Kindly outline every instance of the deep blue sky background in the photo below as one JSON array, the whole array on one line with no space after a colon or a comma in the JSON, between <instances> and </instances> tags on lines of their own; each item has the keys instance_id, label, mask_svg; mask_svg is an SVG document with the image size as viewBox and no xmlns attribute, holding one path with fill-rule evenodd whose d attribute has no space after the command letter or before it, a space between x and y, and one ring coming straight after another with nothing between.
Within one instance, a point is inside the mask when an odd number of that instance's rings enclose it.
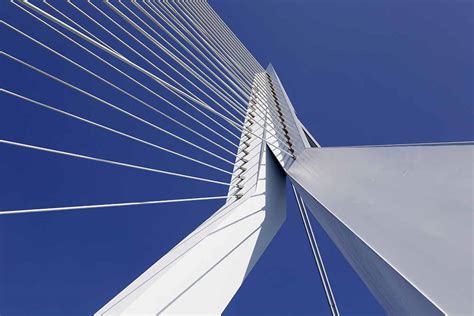
<instances>
[{"instance_id":1,"label":"deep blue sky background","mask_svg":"<svg viewBox=\"0 0 474 316\"><path fill-rule=\"evenodd\" d=\"M323 146L473 140L473 6L471 1L289 1L262 0L255 1L210 1L215 9L262 64L273 63L302 121ZM220 206L220 202L197 202L192 204L152 206L4 217L0 218L0 315L85 315L95 311L164 254ZM0 145L0 210L8 209L148 200L178 197L226 194L225 187L204 184ZM227 314L327 314L327 308L293 198L289 195L287 221L227 309ZM8 96L0 95L0 138L4 138L154 167L191 173L226 181L226 176L177 160L173 157L70 120ZM177 143L78 94L0 57L1 86L130 132L151 141L177 148ZM6 51L52 72L165 126L166 122L128 101L111 89L2 27L2 43ZM315 222L320 244L341 313L351 315L379 315L384 312ZM83 63L94 65L94 70L126 86L149 102L156 102L155 98L134 86L16 9L2 1L0 10L4 19ZM143 81L151 85L151 81L144 77Z\"/></svg>"}]
</instances>

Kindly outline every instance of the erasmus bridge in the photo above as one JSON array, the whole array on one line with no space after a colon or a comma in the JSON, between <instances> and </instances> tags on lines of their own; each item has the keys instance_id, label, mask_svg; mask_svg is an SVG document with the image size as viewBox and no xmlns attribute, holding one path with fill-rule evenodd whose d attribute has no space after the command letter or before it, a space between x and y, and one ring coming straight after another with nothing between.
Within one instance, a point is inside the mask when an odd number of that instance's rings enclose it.
<instances>
[{"instance_id":1,"label":"erasmus bridge","mask_svg":"<svg viewBox=\"0 0 474 316\"><path fill-rule=\"evenodd\" d=\"M177 203L184 208L200 208L200 201L221 200L221 207L166 254L96 311L95 315L218 314L223 312L285 221L287 193L295 197L324 292L329 314L339 315L336 299L310 221L310 215L315 218L387 313L398 315L473 315L473 142L337 147L322 147L301 122L274 67L263 68L205 0L112 1L37 1L13 0L5 4L13 14L1 21L3 31L20 42L26 41L50 60L47 68L41 58L29 58L21 46L1 52L3 64L13 68L24 84L8 88L8 75L0 91L6 100L47 112L63 120L76 121L86 129L100 130L111 135L110 142L130 142L155 150L155 163L140 163L87 152L0 136L0 146L17 150L26 157L35 151L47 158L57 156L71 160L84 160L97 165L114 167L116 174L127 170L159 176L158 194L168 197L173 193L172 179L179 179L184 193L187 187L196 193L201 186L216 187L214 196L181 195L159 200L109 202L94 204L40 205L36 208L2 209L1 218L27 216L33 213L59 213L91 210L150 205L158 209L164 204ZM86 112L81 105L69 106L53 100L54 89L42 89L36 94L27 82L32 73L37 78L87 100L92 112ZM155 136L151 137L129 127L137 123ZM16 16L26 18L33 27L27 28L17 21ZM112 116L124 124L116 126L105 119ZM160 155L168 157L172 164L160 165ZM292 193L286 190L286 181L292 184Z\"/></svg>"}]
</instances>

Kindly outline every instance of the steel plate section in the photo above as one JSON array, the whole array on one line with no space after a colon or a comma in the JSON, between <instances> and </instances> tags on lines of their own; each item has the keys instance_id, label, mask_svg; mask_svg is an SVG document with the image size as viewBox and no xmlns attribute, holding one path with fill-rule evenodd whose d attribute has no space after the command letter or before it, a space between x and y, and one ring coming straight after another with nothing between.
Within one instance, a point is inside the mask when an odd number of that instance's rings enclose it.
<instances>
[{"instance_id":1,"label":"steel plate section","mask_svg":"<svg viewBox=\"0 0 474 316\"><path fill-rule=\"evenodd\" d=\"M472 315L473 282L473 168L474 144L460 145L424 145L416 146L313 148L304 150L289 168L289 174L313 213L345 256L389 313L428 314L439 312L462 315Z\"/></svg>"}]
</instances>

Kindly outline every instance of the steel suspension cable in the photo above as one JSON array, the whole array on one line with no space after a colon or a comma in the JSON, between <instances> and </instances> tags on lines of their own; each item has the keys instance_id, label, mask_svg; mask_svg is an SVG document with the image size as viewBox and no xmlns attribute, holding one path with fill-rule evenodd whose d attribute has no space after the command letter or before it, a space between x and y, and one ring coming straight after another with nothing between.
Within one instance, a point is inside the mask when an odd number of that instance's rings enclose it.
<instances>
[{"instance_id":1,"label":"steel suspension cable","mask_svg":"<svg viewBox=\"0 0 474 316\"><path fill-rule=\"evenodd\" d=\"M200 13L199 15L203 17L202 19L207 21L210 25L209 29L215 34L217 39L221 39L217 42L222 42L222 44L227 42L229 45L223 45L223 47L228 47L227 51L232 55L238 59L246 68L250 73L256 73L261 72L264 70L259 63L257 67L251 62L238 53L240 49L236 47L233 43L228 43L229 40L227 36L223 34L218 23L213 16L214 11L211 7L212 12L208 12L208 8L199 5L203 3L196 2L192 9ZM204 19L205 16L208 19Z\"/></svg>"},{"instance_id":2,"label":"steel suspension cable","mask_svg":"<svg viewBox=\"0 0 474 316\"><path fill-rule=\"evenodd\" d=\"M202 28L200 23L197 22L194 15L189 11L185 9L187 8L179 3L175 3L176 12L178 11L182 12L182 16L186 18L193 26L195 32L200 39L207 44L214 54L220 58L222 62L226 64L232 71L233 76L240 78L239 82L245 82L246 86L251 86L251 79L239 70L234 64L232 60L218 48L214 44L212 40L208 35L210 34ZM198 34L201 32L202 36ZM190 25L189 23L186 24Z\"/></svg>"},{"instance_id":3,"label":"steel suspension cable","mask_svg":"<svg viewBox=\"0 0 474 316\"><path fill-rule=\"evenodd\" d=\"M119 60L125 63L146 75L163 86L167 88L177 96L183 100L186 100L182 97L185 96L191 99L198 104L209 111L220 117L228 122L238 126L238 124L229 119L224 115L214 109L206 104L201 102L197 100L163 80L147 70L132 62L124 56L120 54L117 54L101 44L86 35L75 29L66 23L60 20L34 5L28 2L21 2L26 5L35 11L64 28L72 32L87 41L108 53ZM25 10L25 11L34 16L29 11ZM236 137L239 138L238 135L232 134Z\"/></svg>"},{"instance_id":4,"label":"steel suspension cable","mask_svg":"<svg viewBox=\"0 0 474 316\"><path fill-rule=\"evenodd\" d=\"M172 117L150 105L137 97L113 84L95 73L89 69L85 67L65 56L48 46L4 21L0 21L0 24L4 24L9 28L37 44L84 71L105 83L113 87L123 93L133 98L144 105L174 122L184 128L189 130L195 134L219 147L234 156L236 154L232 152L211 140L205 136L180 122ZM144 89L148 92L159 98L172 107L207 129L214 132L224 140L236 148L239 148L236 144L219 134L202 122L181 109L166 99L161 99L161 96L157 94L152 90L120 70L112 66L112 68Z\"/></svg>"},{"instance_id":5,"label":"steel suspension cable","mask_svg":"<svg viewBox=\"0 0 474 316\"><path fill-rule=\"evenodd\" d=\"M69 2L73 7L90 20L117 40L122 44L139 56L154 68L164 74L164 75L191 95L202 102L204 102L186 88L149 60L129 45L114 33L110 31L73 3ZM216 104L221 107L220 103L219 103L211 97L187 77L180 72L170 64L159 56L155 52L133 35L125 29L118 23L107 15L103 11L91 4L94 7L102 14L120 28L141 45L162 62L175 71L179 75L188 82L205 95L209 98ZM233 117L238 120L240 120L234 117Z\"/></svg>"},{"instance_id":6,"label":"steel suspension cable","mask_svg":"<svg viewBox=\"0 0 474 316\"><path fill-rule=\"evenodd\" d=\"M171 132L136 115L135 115L128 111L105 100L74 85L47 72L19 59L4 52L0 52L0 55L3 55L33 70L53 80L58 82L83 94L89 97L126 115L127 116L147 125L164 133L199 150L212 156L231 165L235 164L234 163L221 156L202 147Z\"/></svg>"},{"instance_id":7,"label":"steel suspension cable","mask_svg":"<svg viewBox=\"0 0 474 316\"><path fill-rule=\"evenodd\" d=\"M179 15L174 14L168 9L174 9L171 7L166 6L166 2L161 2L157 4L163 9L162 11L166 14L185 32L192 38L194 38L196 44L198 44L202 47L206 49L207 49L200 41L196 39L186 26L184 26L178 18ZM247 95L250 89L251 88L247 85L246 85L241 82L233 82L229 77L224 74L223 74L226 79L233 84L234 88L235 86L237 90L238 91L244 95ZM222 71L218 71L221 73L222 75Z\"/></svg>"},{"instance_id":8,"label":"steel suspension cable","mask_svg":"<svg viewBox=\"0 0 474 316\"><path fill-rule=\"evenodd\" d=\"M178 44L207 70L212 72L204 62L198 57L185 45L178 39L165 27L153 16L146 10L137 2L131 2L141 11L155 24L161 29L163 30ZM217 67L215 63L214 63L197 47L178 29L175 27L167 17L162 15L153 8L152 9L151 3L143 2L143 4L149 8L151 12L158 16L172 29L190 45L194 49L210 64L214 67ZM225 94L227 98L238 104L238 101L225 89L219 85L199 68L199 67L193 64L200 71L212 82L212 86L216 89L218 88L221 93ZM236 96L240 99L245 101L240 94L239 94L224 82L222 81L225 87ZM169 45L179 52L175 47L170 44ZM221 80L223 79L217 78Z\"/></svg>"},{"instance_id":9,"label":"steel suspension cable","mask_svg":"<svg viewBox=\"0 0 474 316\"><path fill-rule=\"evenodd\" d=\"M188 160L224 173L232 175L233 173L218 167L175 151L159 145L152 143L118 130L96 122L89 120L85 118L57 108L53 106L32 99L16 93L12 91L4 89L0 89L0 93L4 93L29 102L58 113L94 126L100 128L143 144L166 152L181 158Z\"/></svg>"},{"instance_id":10,"label":"steel suspension cable","mask_svg":"<svg viewBox=\"0 0 474 316\"><path fill-rule=\"evenodd\" d=\"M178 58L157 41L148 33L140 27L133 21L117 8L108 2L108 5L114 9L120 16L141 33L154 44L158 46L162 50L177 62L184 68L189 71L190 68L186 65ZM231 112L227 109L196 85L190 80L175 68L151 50L148 46L144 44L135 37L131 35L134 39L149 50L152 54L163 62L191 84L223 110L232 117L232 119L241 124L243 122ZM202 103L205 103L201 99L182 86L169 76L165 74L168 77L174 82L179 85L184 89L197 100L198 100ZM230 107L235 107L229 103L228 103ZM123 6L128 10L129 10L127 6ZM149 27L148 24L143 23L146 25ZM242 115L243 117L242 113L238 113Z\"/></svg>"},{"instance_id":11,"label":"steel suspension cable","mask_svg":"<svg viewBox=\"0 0 474 316\"><path fill-rule=\"evenodd\" d=\"M52 153L65 156L73 157L98 162L141 170L173 176L194 180L211 183L227 186L232 186L231 184L224 182L216 180L199 177L185 174L158 169L137 165L116 161L70 152L52 149L50 148L38 146L12 141L5 139L0 139L0 144L12 145L13 146L31 149L46 152Z\"/></svg>"},{"instance_id":12,"label":"steel suspension cable","mask_svg":"<svg viewBox=\"0 0 474 316\"><path fill-rule=\"evenodd\" d=\"M113 65L93 52L82 45L40 18L25 9L14 2L13 3L19 8L39 21L65 38L73 43L93 56L113 69L118 72L125 76L132 81L171 106L193 120L213 133L221 138L234 145L236 144L224 136L208 126L179 107L176 106L169 101L158 94L151 89ZM194 109L209 119L218 126L223 127L220 123L216 121L194 105L190 103L187 103ZM231 135L237 139L240 137L232 133ZM6 22L0 21L0 23L6 24Z\"/></svg>"},{"instance_id":13,"label":"steel suspension cable","mask_svg":"<svg viewBox=\"0 0 474 316\"><path fill-rule=\"evenodd\" d=\"M246 56L250 63L254 65L259 71L264 71L263 67L259 64L253 56L248 50L235 35L230 29L227 25L216 13L209 5L207 2L197 2L197 5L202 4L201 8L204 8L209 14L208 16L212 18L217 23L215 24L219 26L218 30L219 29L222 33L229 41L232 46L243 54L243 56Z\"/></svg>"},{"instance_id":14,"label":"steel suspension cable","mask_svg":"<svg viewBox=\"0 0 474 316\"><path fill-rule=\"evenodd\" d=\"M153 205L160 204L177 203L186 202L201 201L218 200L227 198L227 196L214 196L210 197L203 197L183 198L179 199L157 200L151 201L131 202L119 203L107 204L85 205L76 206L54 207L46 208L28 209L0 211L0 216L5 215L22 214L29 213L52 212L65 211L80 210L100 208L104 208L121 207L130 206Z\"/></svg>"}]
</instances>

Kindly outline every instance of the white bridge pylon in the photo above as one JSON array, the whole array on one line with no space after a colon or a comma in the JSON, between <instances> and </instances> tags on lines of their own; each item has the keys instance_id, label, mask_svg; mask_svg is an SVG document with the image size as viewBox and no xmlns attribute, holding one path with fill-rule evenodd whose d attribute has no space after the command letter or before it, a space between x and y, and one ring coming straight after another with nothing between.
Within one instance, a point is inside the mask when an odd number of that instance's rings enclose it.
<instances>
[{"instance_id":1,"label":"white bridge pylon","mask_svg":"<svg viewBox=\"0 0 474 316\"><path fill-rule=\"evenodd\" d=\"M119 137L199 165L221 175L232 176L230 182L124 161L10 139L0 139L0 144L104 164L228 187L228 196L214 196L0 211L4 215L218 199L225 199L226 203L207 220L97 312L97 315L142 314L221 314L285 220L286 197L285 182L287 175L295 187L307 231L318 266L322 267L304 206L308 207L331 239L387 312L394 315L473 314L473 289L474 143L322 148L301 123L273 67L265 70L205 1L42 1L10 0L11 5L18 13L30 17L42 31L38 32L52 37L45 40L25 29L13 14L0 23L20 40L33 44L31 53L15 40L1 55L22 72L26 69L55 84L84 97L90 102L143 125L164 137L153 137L164 142L158 144L95 120L92 112L82 117L75 108L36 100L23 87L30 77L23 77L19 86L11 75L12 86L0 89L11 100L22 101ZM87 87L54 72L64 64L52 64L53 72L35 63L43 57L19 58L24 52L36 56L37 52L53 56L73 69L91 80ZM334 315L338 313L331 290L327 299ZM152 121L135 111L140 108L155 116ZM80 50L86 57L70 53L69 46ZM111 89L89 89L99 83ZM193 156L190 147L206 157ZM50 91L39 91L54 96Z\"/></svg>"},{"instance_id":2,"label":"white bridge pylon","mask_svg":"<svg viewBox=\"0 0 474 316\"><path fill-rule=\"evenodd\" d=\"M299 120L272 66L256 76L240 144L227 201L224 206L99 311L96 315L139 314L221 314L285 220L285 180L287 173L307 206L375 297L389 314L420 315L444 314L465 315L472 314L472 249L473 187L472 178L474 147L473 143L455 144L424 144L404 146L321 148Z\"/></svg>"},{"instance_id":3,"label":"white bridge pylon","mask_svg":"<svg viewBox=\"0 0 474 316\"><path fill-rule=\"evenodd\" d=\"M245 123L251 133L243 131L227 202L207 220L138 278L96 313L96 315L141 314L217 314L222 313L285 220L286 216L286 175L265 141L267 131L272 131L272 127L264 127L271 122L265 122L264 111L257 108L266 109L266 94L262 87L260 93L254 91L248 110L262 115L248 115ZM256 79L265 80L265 74L259 74Z\"/></svg>"}]
</instances>

